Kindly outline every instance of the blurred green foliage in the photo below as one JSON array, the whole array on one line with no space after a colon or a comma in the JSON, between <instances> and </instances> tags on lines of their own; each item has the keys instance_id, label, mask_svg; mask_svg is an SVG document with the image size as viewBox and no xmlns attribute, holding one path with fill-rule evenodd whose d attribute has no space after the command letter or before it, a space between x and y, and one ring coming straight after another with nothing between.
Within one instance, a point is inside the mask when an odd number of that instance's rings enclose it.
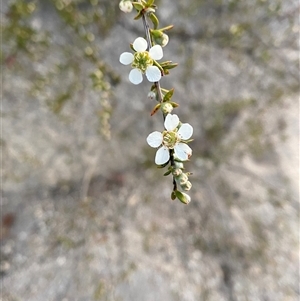
<instances>
[{"instance_id":1,"label":"blurred green foliage","mask_svg":"<svg viewBox=\"0 0 300 301\"><path fill-rule=\"evenodd\" d=\"M44 102L56 114L60 114L69 100L74 100L75 96L86 91L87 89L97 91L101 108L97 113L99 120L99 131L108 139L110 135L109 120L112 111L109 99L113 97L112 87L118 84L120 78L101 57L101 50L96 42L95 36L105 36L114 23L115 15L115 4L109 1L101 2L94 0L87 1L65 0L33 1L14 0L8 4L2 26L3 46L1 50L1 62L8 74L13 73L28 79L28 87L24 92ZM53 28L40 24L36 17L45 16L49 13L54 22L60 22L60 28L69 40L58 42Z\"/></svg>"},{"instance_id":2,"label":"blurred green foliage","mask_svg":"<svg viewBox=\"0 0 300 301\"><path fill-rule=\"evenodd\" d=\"M65 106L78 95L93 90L99 95L101 109L95 111L99 121L99 131L109 138L109 121L112 111L111 100L113 95L112 88L119 83L119 77L103 59L99 39L107 37L112 27L118 22L118 3L114 1L100 0L52 0L36 1L13 0L7 4L5 17L2 22L3 45L1 51L1 61L6 71L28 78L27 92L43 102L56 114L63 114ZM226 49L229 61L235 62L243 71L253 75L253 80L256 84L258 93L268 91L268 95L265 94L265 105L278 104L287 93L298 91L298 79L297 56L289 54L298 50L295 35L299 30L296 23L297 9L292 2L288 4L280 0L267 0L245 1L235 0L221 1L187 0L176 5L177 9L172 17L176 25L170 34L179 38L183 41L187 40L213 44L221 49ZM238 112L250 107L261 106L256 99L256 105L246 99L226 99L224 104L215 104L207 110L213 112L209 118L216 121L205 127L206 145L218 143L226 130L226 125ZM185 60L186 70L183 81L186 86L193 75L194 62L202 55L198 53L190 53ZM181 20L190 19L191 25L200 22L193 33L188 30L176 19L180 15ZM55 29L48 26L49 22L59 22L63 37L67 37L63 42L56 38L57 24ZM261 68L265 80L256 75L256 65ZM36 16L45 16L44 24L38 24ZM156 1L159 7L164 1ZM206 148L203 155L209 155Z\"/></svg>"}]
</instances>

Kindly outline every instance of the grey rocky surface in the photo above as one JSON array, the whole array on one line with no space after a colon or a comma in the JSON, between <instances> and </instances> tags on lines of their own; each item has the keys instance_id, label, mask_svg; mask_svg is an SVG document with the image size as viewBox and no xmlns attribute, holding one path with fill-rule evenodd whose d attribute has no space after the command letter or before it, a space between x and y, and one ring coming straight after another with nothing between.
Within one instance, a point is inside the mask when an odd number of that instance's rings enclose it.
<instances>
[{"instance_id":1,"label":"grey rocky surface","mask_svg":"<svg viewBox=\"0 0 300 301\"><path fill-rule=\"evenodd\" d=\"M170 76L162 79L163 86L170 87L175 86L175 97L180 105L177 112L181 119L194 125L193 157L187 168L193 172L191 193L192 201L188 206L170 200L171 180L153 165L154 150L147 146L145 139L149 132L163 128L160 116L149 117L154 102L146 98L150 83L134 86L126 79L129 69L119 64L118 57L136 36L130 17L121 15L109 33L98 41L100 52L106 61L123 79L114 89L113 112L111 122L111 141L106 141L95 129L98 123L94 113L99 109L98 94L87 89L66 106L62 115L57 116L50 111L45 102L22 93L31 80L28 76L19 77L7 70L3 83L3 112L2 125L3 179L1 257L2 301L89 301L98 300L121 301L297 301L299 297L299 122L298 92L286 89L293 80L294 67L289 59L295 54L290 51L286 65L286 73L281 81L268 69L257 64L246 54L232 59L232 49L220 47L216 42L196 36L204 23L198 22L198 11L179 3L170 7L171 1L160 1L161 16L179 28L186 27L186 36L176 32L165 49L165 56L180 64ZM54 41L59 43L64 40L55 24L49 25L52 15L42 12L35 20L37 26L49 26L56 33ZM283 87L283 97L274 105L269 102L274 86ZM254 105L231 110L225 105L251 99L255 99ZM36 62L31 68L47 68L56 58L54 54L47 62ZM263 130L259 127L246 127L253 124L263 124ZM212 127L215 131L212 138L207 134ZM215 23L226 24L226 18ZM187 16L179 13L187 8ZM253 134L256 130L260 133L258 138ZM280 65L281 55L276 62Z\"/></svg>"}]
</instances>

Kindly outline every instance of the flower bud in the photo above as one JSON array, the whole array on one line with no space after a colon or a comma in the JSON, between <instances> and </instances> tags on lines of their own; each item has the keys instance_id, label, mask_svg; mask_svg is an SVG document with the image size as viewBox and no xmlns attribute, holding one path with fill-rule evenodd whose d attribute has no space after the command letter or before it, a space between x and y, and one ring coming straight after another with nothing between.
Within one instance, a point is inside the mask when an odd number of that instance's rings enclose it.
<instances>
[{"instance_id":1,"label":"flower bud","mask_svg":"<svg viewBox=\"0 0 300 301\"><path fill-rule=\"evenodd\" d=\"M179 169L174 169L172 173L174 177L177 177L181 175L182 174L182 170L178 168Z\"/></svg>"},{"instance_id":2,"label":"flower bud","mask_svg":"<svg viewBox=\"0 0 300 301\"><path fill-rule=\"evenodd\" d=\"M191 189L192 185L190 181L187 181L185 184L181 185L181 188L186 191L189 191Z\"/></svg>"},{"instance_id":3,"label":"flower bud","mask_svg":"<svg viewBox=\"0 0 300 301\"><path fill-rule=\"evenodd\" d=\"M152 100L156 98L156 93L154 91L150 91L148 94L148 98Z\"/></svg>"},{"instance_id":4,"label":"flower bud","mask_svg":"<svg viewBox=\"0 0 300 301\"><path fill-rule=\"evenodd\" d=\"M126 13L130 13L132 11L133 7L132 2L129 0L122 0L121 2L120 0L119 6L120 10Z\"/></svg>"},{"instance_id":5,"label":"flower bud","mask_svg":"<svg viewBox=\"0 0 300 301\"><path fill-rule=\"evenodd\" d=\"M168 44L169 40L169 39L168 35L164 33L160 30L151 30L151 34L155 43L155 44L162 45L160 46L164 47Z\"/></svg>"},{"instance_id":6,"label":"flower bud","mask_svg":"<svg viewBox=\"0 0 300 301\"><path fill-rule=\"evenodd\" d=\"M175 195L182 203L187 204L191 201L191 200L190 196L183 192L176 190L174 191L173 191Z\"/></svg>"},{"instance_id":7,"label":"flower bud","mask_svg":"<svg viewBox=\"0 0 300 301\"><path fill-rule=\"evenodd\" d=\"M163 47L164 47L168 44L169 40L169 36L168 35L164 33L161 38L161 43L159 44Z\"/></svg>"},{"instance_id":8,"label":"flower bud","mask_svg":"<svg viewBox=\"0 0 300 301\"><path fill-rule=\"evenodd\" d=\"M178 179L180 186L181 186L187 183L188 181L188 176L184 173L182 173L178 178Z\"/></svg>"},{"instance_id":9,"label":"flower bud","mask_svg":"<svg viewBox=\"0 0 300 301\"><path fill-rule=\"evenodd\" d=\"M175 167L181 169L185 168L184 167L183 163L181 162L179 162L175 161Z\"/></svg>"},{"instance_id":10,"label":"flower bud","mask_svg":"<svg viewBox=\"0 0 300 301\"><path fill-rule=\"evenodd\" d=\"M172 112L173 108L172 104L168 102L164 102L162 103L161 104L161 109L164 114L168 114Z\"/></svg>"},{"instance_id":11,"label":"flower bud","mask_svg":"<svg viewBox=\"0 0 300 301\"><path fill-rule=\"evenodd\" d=\"M183 198L184 196L185 204L186 204L190 203L191 199L191 197L185 193L182 192Z\"/></svg>"}]
</instances>

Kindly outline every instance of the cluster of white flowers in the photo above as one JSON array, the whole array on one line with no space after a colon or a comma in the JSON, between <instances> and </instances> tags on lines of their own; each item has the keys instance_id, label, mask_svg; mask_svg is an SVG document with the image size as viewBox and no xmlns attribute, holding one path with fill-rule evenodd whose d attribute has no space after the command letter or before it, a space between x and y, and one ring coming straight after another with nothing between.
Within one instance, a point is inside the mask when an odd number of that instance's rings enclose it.
<instances>
[{"instance_id":1,"label":"cluster of white flowers","mask_svg":"<svg viewBox=\"0 0 300 301\"><path fill-rule=\"evenodd\" d=\"M129 74L129 78L130 82L136 85L140 84L143 80L144 73L149 82L154 83L148 95L149 99L155 99L159 102L154 108L150 115L153 115L159 108L162 112L164 117L164 128L163 132L155 131L148 135L147 142L150 146L157 149L155 157L155 163L163 168L170 162L170 166L165 175L172 174L174 187L171 196L172 199L178 198L183 203L188 204L191 200L190 196L183 192L191 189L192 185L188 178L190 172L184 172L183 162L188 161L192 154L192 150L188 145L193 133L193 128L190 124L180 122L179 117L175 114L171 114L173 108L179 105L171 100L174 89L168 90L161 88L159 82L162 76L168 74L169 70L177 66L170 61L160 63L156 62L163 58L163 47L169 43L169 37L163 32L170 29L174 26L172 25L158 29L158 19L154 14L156 7L152 1L143 1L133 2L130 0L122 0L119 4L120 9L126 13L131 12L133 7L139 12L135 19L143 17L147 40L142 37L136 38L132 45L133 52L123 52L120 56L119 61L124 65L131 65L132 69ZM146 15L152 20L154 29L149 29L145 15ZM183 191L179 191L178 186Z\"/></svg>"}]
</instances>

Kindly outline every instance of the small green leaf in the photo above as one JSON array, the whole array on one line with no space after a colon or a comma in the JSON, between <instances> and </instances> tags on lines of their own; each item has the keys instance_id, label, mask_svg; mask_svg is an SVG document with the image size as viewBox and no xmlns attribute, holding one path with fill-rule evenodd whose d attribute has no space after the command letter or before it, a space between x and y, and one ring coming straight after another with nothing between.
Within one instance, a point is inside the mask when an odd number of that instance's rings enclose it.
<instances>
[{"instance_id":1,"label":"small green leaf","mask_svg":"<svg viewBox=\"0 0 300 301\"><path fill-rule=\"evenodd\" d=\"M182 142L187 143L191 142L195 139L190 139L186 140L181 140Z\"/></svg>"},{"instance_id":2,"label":"small green leaf","mask_svg":"<svg viewBox=\"0 0 300 301\"><path fill-rule=\"evenodd\" d=\"M166 88L161 88L161 91L164 93L166 93L170 90L164 89Z\"/></svg>"},{"instance_id":3,"label":"small green leaf","mask_svg":"<svg viewBox=\"0 0 300 301\"><path fill-rule=\"evenodd\" d=\"M174 108L179 107L179 104L178 104L174 102L170 102L173 107Z\"/></svg>"},{"instance_id":4,"label":"small green leaf","mask_svg":"<svg viewBox=\"0 0 300 301\"><path fill-rule=\"evenodd\" d=\"M161 105L160 103L156 105L151 112L151 116L152 116L160 109Z\"/></svg>"},{"instance_id":5,"label":"small green leaf","mask_svg":"<svg viewBox=\"0 0 300 301\"><path fill-rule=\"evenodd\" d=\"M172 69L178 66L178 63L171 63L165 66L162 67L165 69Z\"/></svg>"},{"instance_id":6,"label":"small green leaf","mask_svg":"<svg viewBox=\"0 0 300 301\"><path fill-rule=\"evenodd\" d=\"M140 11L144 9L144 6L139 2L132 2L133 5L137 11Z\"/></svg>"},{"instance_id":7,"label":"small green leaf","mask_svg":"<svg viewBox=\"0 0 300 301\"><path fill-rule=\"evenodd\" d=\"M156 90L156 86L157 85L153 84L150 89L151 91L155 91Z\"/></svg>"},{"instance_id":8,"label":"small green leaf","mask_svg":"<svg viewBox=\"0 0 300 301\"><path fill-rule=\"evenodd\" d=\"M149 0L147 3L148 8L149 7L152 6L155 0Z\"/></svg>"},{"instance_id":9,"label":"small green leaf","mask_svg":"<svg viewBox=\"0 0 300 301\"><path fill-rule=\"evenodd\" d=\"M165 61L160 63L161 67L164 67L172 63L172 61Z\"/></svg>"},{"instance_id":10,"label":"small green leaf","mask_svg":"<svg viewBox=\"0 0 300 301\"><path fill-rule=\"evenodd\" d=\"M136 20L140 19L143 15L142 11L137 12L139 13L134 17L134 20Z\"/></svg>"},{"instance_id":11,"label":"small green leaf","mask_svg":"<svg viewBox=\"0 0 300 301\"><path fill-rule=\"evenodd\" d=\"M155 30L156 29L157 29L159 24L159 20L158 19L154 13L151 13L150 12L149 17L153 24Z\"/></svg>"},{"instance_id":12,"label":"small green leaf","mask_svg":"<svg viewBox=\"0 0 300 301\"><path fill-rule=\"evenodd\" d=\"M172 29L174 26L175 25L170 25L168 26L167 26L163 28L162 28L159 30L164 31Z\"/></svg>"},{"instance_id":13,"label":"small green leaf","mask_svg":"<svg viewBox=\"0 0 300 301\"><path fill-rule=\"evenodd\" d=\"M176 192L174 191L172 191L171 195L171 199L174 200L176 199Z\"/></svg>"},{"instance_id":14,"label":"small green leaf","mask_svg":"<svg viewBox=\"0 0 300 301\"><path fill-rule=\"evenodd\" d=\"M167 92L164 96L163 101L165 102L169 101L172 97L174 92L174 88L173 88Z\"/></svg>"},{"instance_id":15,"label":"small green leaf","mask_svg":"<svg viewBox=\"0 0 300 301\"><path fill-rule=\"evenodd\" d=\"M164 176L169 176L167 175L171 174L172 170L168 170L168 171L164 173Z\"/></svg>"}]
</instances>

